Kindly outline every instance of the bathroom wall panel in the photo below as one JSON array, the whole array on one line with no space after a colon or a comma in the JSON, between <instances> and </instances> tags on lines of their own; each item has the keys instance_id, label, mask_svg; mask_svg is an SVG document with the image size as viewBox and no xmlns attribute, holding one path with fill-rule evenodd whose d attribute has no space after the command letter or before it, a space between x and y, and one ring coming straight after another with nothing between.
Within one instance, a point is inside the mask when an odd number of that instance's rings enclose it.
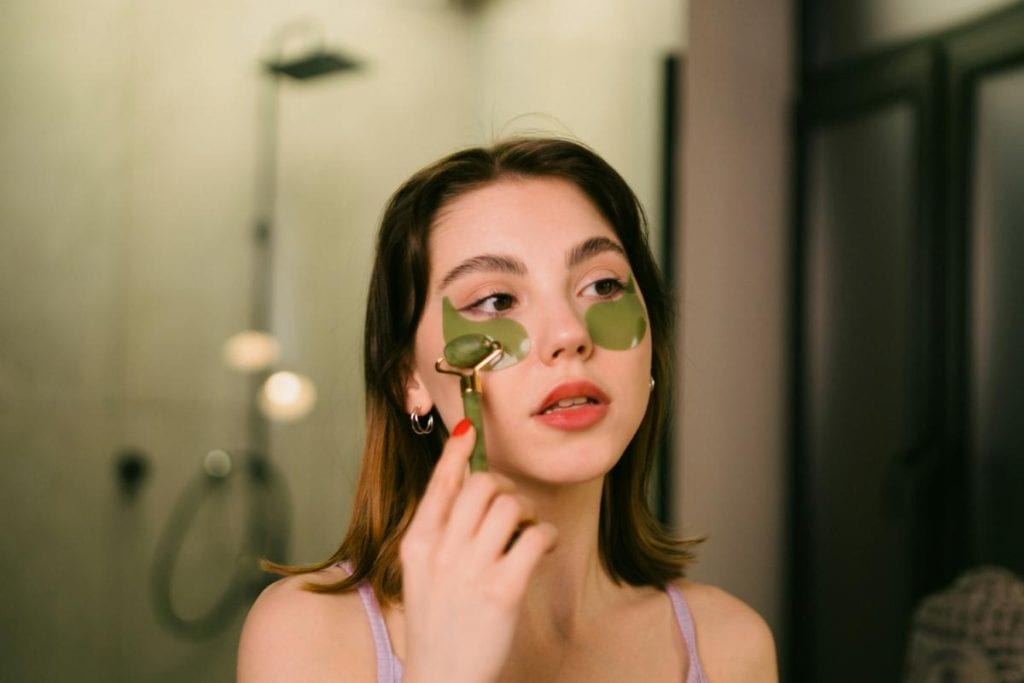
<instances>
[{"instance_id":1,"label":"bathroom wall panel","mask_svg":"<svg viewBox=\"0 0 1024 683\"><path fill-rule=\"evenodd\" d=\"M0 479L0 512L7 521L0 588L3 671L14 680L230 680L244 604L222 633L195 642L171 634L156 621L149 587L154 553L173 506L210 449L244 447L249 380L223 366L221 343L248 323L259 68L269 35L302 13L322 16L327 37L373 64L355 93L339 83L281 94L290 103L308 103L303 116L286 120L281 143L288 151L281 173L304 169L298 186L282 186L284 207L299 201L304 209L282 228L304 241L300 256L317 253L315 291L298 291L303 307L286 297L277 302L301 313L283 337L304 343L285 347L286 361L315 356L317 363L297 366L320 381L326 399L316 420L282 429L274 457L293 474L293 544L307 560L329 554L345 526L358 454L358 433L345 425L362 424L361 396L338 395L359 380L358 324L373 231L384 199L400 178L429 158L467 141L466 29L461 13L450 10L323 8L316 3L143 5L125 0L80 6L45 1L7 3L0 27L9 57L0 66L5 102L0 114L0 225L0 340L0 452L9 473ZM190 536L175 584L181 609L197 609L217 592L224 578L206 564L222 568L238 541L227 508L208 507ZM149 475L132 500L121 496L114 473L115 455L126 447L140 448L150 461ZM409 122L410 111L430 123L430 136ZM430 85L433 73L453 76L440 87ZM305 267L301 262L279 264L284 272ZM373 115L387 103L388 117Z\"/></svg>"}]
</instances>

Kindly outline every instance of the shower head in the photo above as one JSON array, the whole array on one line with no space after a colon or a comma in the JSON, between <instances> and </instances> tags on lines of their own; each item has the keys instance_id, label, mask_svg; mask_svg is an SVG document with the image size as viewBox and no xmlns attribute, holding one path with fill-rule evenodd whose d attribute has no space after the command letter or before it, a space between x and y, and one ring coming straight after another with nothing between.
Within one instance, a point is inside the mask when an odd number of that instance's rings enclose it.
<instances>
[{"instance_id":1,"label":"shower head","mask_svg":"<svg viewBox=\"0 0 1024 683\"><path fill-rule=\"evenodd\" d=\"M265 68L272 74L285 76L298 80L306 80L337 72L361 69L362 64L354 59L337 53L333 53L322 50L318 50L313 52L293 58L265 63Z\"/></svg>"}]
</instances>

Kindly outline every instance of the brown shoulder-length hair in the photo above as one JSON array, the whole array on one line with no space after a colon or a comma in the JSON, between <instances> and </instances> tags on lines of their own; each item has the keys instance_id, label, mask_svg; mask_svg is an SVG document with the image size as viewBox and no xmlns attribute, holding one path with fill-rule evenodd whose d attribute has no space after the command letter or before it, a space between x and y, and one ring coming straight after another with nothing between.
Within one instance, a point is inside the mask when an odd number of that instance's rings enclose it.
<instances>
[{"instance_id":1,"label":"brown shoulder-length hair","mask_svg":"<svg viewBox=\"0 0 1024 683\"><path fill-rule=\"evenodd\" d=\"M266 563L269 569L290 575L318 570L344 560L352 574L333 584L309 584L309 589L326 593L349 590L366 579L382 602L400 601L402 583L398 546L421 498L448 433L442 425L426 436L414 435L405 408L405 379L411 367L415 337L427 293L430 268L428 243L432 224L441 208L466 192L505 178L560 178L577 185L590 199L620 239L647 308L653 344L652 362L653 392L643 420L620 460L605 478L599 522L599 552L605 568L614 581L659 587L682 575L697 541L673 538L662 528L648 507L648 482L671 397L673 305L649 249L645 216L637 198L620 175L593 151L574 141L546 138L513 138L486 148L471 148L453 154L415 173L391 198L383 215L369 291L365 322L364 363L367 427L363 459L349 528L338 550L323 562L296 568ZM436 425L441 425L440 415L434 415Z\"/></svg>"}]
</instances>

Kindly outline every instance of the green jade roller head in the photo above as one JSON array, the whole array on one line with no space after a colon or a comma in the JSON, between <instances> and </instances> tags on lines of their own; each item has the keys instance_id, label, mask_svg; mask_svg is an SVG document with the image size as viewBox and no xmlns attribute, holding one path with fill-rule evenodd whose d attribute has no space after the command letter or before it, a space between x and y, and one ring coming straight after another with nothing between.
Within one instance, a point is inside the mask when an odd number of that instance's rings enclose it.
<instances>
[{"instance_id":1,"label":"green jade roller head","mask_svg":"<svg viewBox=\"0 0 1024 683\"><path fill-rule=\"evenodd\" d=\"M479 371L491 368L500 360L504 352L502 344L483 334L464 334L450 341L444 348L444 355L435 362L435 369L441 373L459 375L465 415L472 423L476 431L476 439L470 461L470 471L483 471L487 469L480 399L482 392Z\"/></svg>"}]
</instances>

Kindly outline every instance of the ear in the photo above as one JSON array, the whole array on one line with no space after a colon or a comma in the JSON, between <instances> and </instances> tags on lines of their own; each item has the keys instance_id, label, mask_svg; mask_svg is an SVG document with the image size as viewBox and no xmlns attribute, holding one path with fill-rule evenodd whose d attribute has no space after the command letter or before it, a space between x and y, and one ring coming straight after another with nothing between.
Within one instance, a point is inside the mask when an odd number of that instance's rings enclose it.
<instances>
[{"instance_id":1,"label":"ear","mask_svg":"<svg viewBox=\"0 0 1024 683\"><path fill-rule=\"evenodd\" d=\"M410 413L414 411L419 415L425 415L432 410L434 403L430 394L422 380L420 373L416 370L412 370L407 376L405 382L405 404L406 412Z\"/></svg>"}]
</instances>

